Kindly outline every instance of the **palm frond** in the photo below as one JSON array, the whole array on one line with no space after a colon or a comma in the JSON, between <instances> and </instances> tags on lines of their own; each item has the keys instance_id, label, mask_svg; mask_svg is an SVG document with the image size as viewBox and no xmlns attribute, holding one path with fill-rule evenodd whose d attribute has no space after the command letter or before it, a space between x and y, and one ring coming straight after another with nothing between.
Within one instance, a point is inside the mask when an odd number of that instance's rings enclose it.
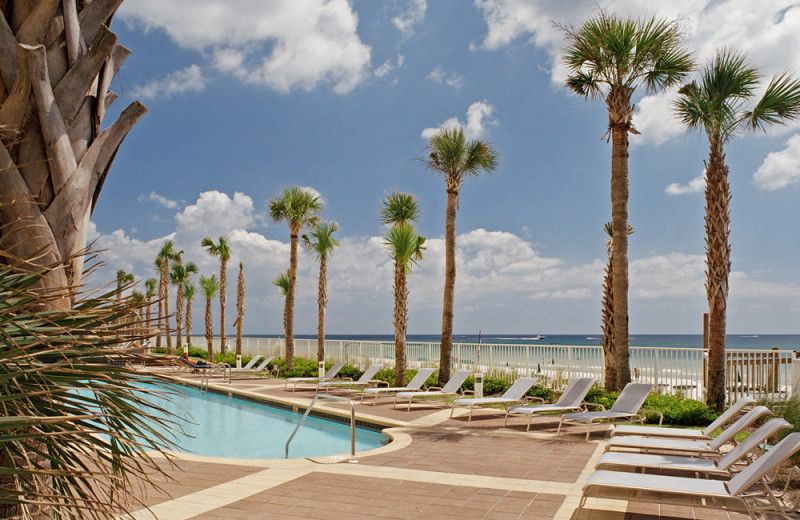
<instances>
[{"instance_id":1,"label":"palm frond","mask_svg":"<svg viewBox=\"0 0 800 520\"><path fill-rule=\"evenodd\" d=\"M783 73L772 78L763 96L753 110L744 114L743 118L750 128L766 131L766 124L784 124L788 120L795 120L800 112L800 82L787 73Z\"/></svg>"}]
</instances>

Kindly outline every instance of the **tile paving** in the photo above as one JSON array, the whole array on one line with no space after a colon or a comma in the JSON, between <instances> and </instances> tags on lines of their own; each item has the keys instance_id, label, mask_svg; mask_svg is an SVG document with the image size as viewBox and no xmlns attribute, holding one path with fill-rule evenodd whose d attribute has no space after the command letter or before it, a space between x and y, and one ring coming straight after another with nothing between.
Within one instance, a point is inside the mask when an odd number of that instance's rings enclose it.
<instances>
[{"instance_id":1,"label":"tile paving","mask_svg":"<svg viewBox=\"0 0 800 520\"><path fill-rule=\"evenodd\" d=\"M515 418L503 429L503 412L477 409L471 422L458 409L454 418L443 405L414 405L411 412L392 408L392 399L383 399L376 406L356 404L356 413L368 420L380 420L398 440L385 447L358 455L358 464L334 463L334 459L242 460L180 455L179 468L168 471L172 479L152 478L162 489L146 488L139 497L146 506L125 519L190 520L280 519L284 520L346 518L350 520L373 519L484 520L657 520L661 519L744 520L746 515L706 509L678 508L646 503L590 500L579 515L576 511L582 484L600 453L605 430L595 432L587 443L582 430L558 437L554 435L559 420L549 417L535 419L530 433L526 433L527 418ZM290 405L303 406L313 397L313 391L284 392L282 383L271 380L235 379L232 384L212 384L224 390L240 392L251 397L260 396ZM334 414L349 415L349 404L327 401L316 405ZM181 379L196 381L197 377L180 373Z\"/></svg>"}]
</instances>

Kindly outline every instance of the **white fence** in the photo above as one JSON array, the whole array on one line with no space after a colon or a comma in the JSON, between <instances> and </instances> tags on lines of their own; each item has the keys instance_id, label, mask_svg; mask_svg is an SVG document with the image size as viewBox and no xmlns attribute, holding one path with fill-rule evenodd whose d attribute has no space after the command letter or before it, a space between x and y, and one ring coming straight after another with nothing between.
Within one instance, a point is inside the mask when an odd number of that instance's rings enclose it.
<instances>
[{"instance_id":1,"label":"white fence","mask_svg":"<svg viewBox=\"0 0 800 520\"><path fill-rule=\"evenodd\" d=\"M592 377L602 384L604 377L604 360L601 346L590 346L454 343L452 354L453 369L470 368L490 376L511 380L528 375L539 376L547 386L560 391L573 377ZM652 383L658 393L679 393L689 398L704 400L706 360L703 350L695 348L630 347L630 362L634 381ZM726 375L727 400L732 402L745 393L757 398L766 397L784 399L791 394L793 350L752 350L728 349L727 354ZM344 360L348 363L364 368L375 361L393 366L395 349L394 342L339 340L325 340L326 360ZM408 342L405 348L408 368L439 365L439 343ZM251 338L243 338L242 351L249 354L272 355L282 357L284 353L284 338ZM317 339L295 339L295 356L316 359ZM192 336L193 346L204 348L206 339ZM219 338L214 338L214 350L219 351ZM233 344L233 337L228 343Z\"/></svg>"}]
</instances>

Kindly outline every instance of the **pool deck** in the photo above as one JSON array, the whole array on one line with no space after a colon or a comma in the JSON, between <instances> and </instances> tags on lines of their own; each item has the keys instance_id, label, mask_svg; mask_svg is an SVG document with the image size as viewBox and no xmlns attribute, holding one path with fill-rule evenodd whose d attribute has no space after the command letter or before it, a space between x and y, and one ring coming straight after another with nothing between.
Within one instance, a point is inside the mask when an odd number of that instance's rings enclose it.
<instances>
[{"instance_id":1,"label":"pool deck","mask_svg":"<svg viewBox=\"0 0 800 520\"><path fill-rule=\"evenodd\" d=\"M179 467L168 471L169 481L159 474L150 478L162 489L144 488L139 495L147 506L125 519L189 520L279 519L284 520L345 518L349 520L386 519L456 520L520 520L545 519L566 520L747 519L746 515L710 509L668 506L649 503L590 499L579 515L576 511L583 484L601 453L610 426L598 426L587 442L584 428L573 427L557 438L558 417L535 418L530 432L525 432L527 418L512 418L504 429L502 412L493 409L476 410L471 422L465 409L456 409L454 418L442 404L414 404L411 411L392 408L392 398L383 398L375 404L358 404L358 394L352 393L360 420L393 426L386 432L394 439L388 446L357 454L357 463L347 462L350 455L313 460L225 459L179 455ZM240 378L229 384L212 380L211 387L252 397L263 396L286 404L307 405L314 396L314 390L283 391L283 380ZM314 408L349 417L349 403L320 400ZM169 373L196 384L200 376Z\"/></svg>"}]
</instances>

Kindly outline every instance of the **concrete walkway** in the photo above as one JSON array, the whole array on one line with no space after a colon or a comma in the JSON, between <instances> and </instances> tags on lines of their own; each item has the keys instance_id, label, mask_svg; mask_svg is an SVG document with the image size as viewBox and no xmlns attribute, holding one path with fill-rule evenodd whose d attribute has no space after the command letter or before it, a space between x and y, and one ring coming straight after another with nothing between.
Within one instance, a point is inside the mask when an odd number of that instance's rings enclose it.
<instances>
[{"instance_id":1,"label":"concrete walkway","mask_svg":"<svg viewBox=\"0 0 800 520\"><path fill-rule=\"evenodd\" d=\"M583 484L601 453L608 426L600 426L587 443L584 428L556 438L557 418L535 419L530 433L524 432L528 419L516 418L503 428L503 414L497 410L476 410L471 422L463 410L456 409L453 419L442 404L415 404L410 411L392 409L392 399L384 398L375 405L355 405L359 419L391 426L385 431L393 440L388 446L357 454L358 463L345 462L349 457L328 457L317 460L298 459L278 460L222 459L178 454L180 467L168 471L171 480L155 474L139 495L148 507L123 518L141 520L236 519L327 520L344 517L348 520L385 519L456 520L484 519L491 520L536 519L577 520L742 519L748 516L715 510L685 508L633 502L590 500L580 515L575 514ZM212 388L299 406L307 405L313 397L314 390L284 391L280 379L236 379L230 384L212 383ZM318 403L314 408L349 417L349 404L328 401ZM187 383L197 383L197 376L180 374Z\"/></svg>"}]
</instances>

